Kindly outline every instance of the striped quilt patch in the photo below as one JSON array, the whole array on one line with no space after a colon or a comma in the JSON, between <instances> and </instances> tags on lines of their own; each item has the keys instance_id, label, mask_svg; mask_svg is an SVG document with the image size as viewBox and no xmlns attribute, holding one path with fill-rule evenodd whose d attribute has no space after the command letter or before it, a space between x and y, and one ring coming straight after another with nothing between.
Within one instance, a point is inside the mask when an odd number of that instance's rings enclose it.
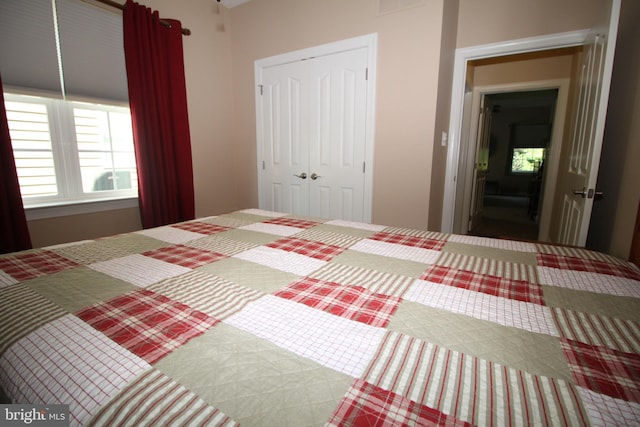
<instances>
[{"instance_id":1,"label":"striped quilt patch","mask_svg":"<svg viewBox=\"0 0 640 427\"><path fill-rule=\"evenodd\" d=\"M345 283L351 286L358 286L366 289L373 293L393 296L402 297L406 291L413 283L415 279L410 277L354 266L335 263L329 263L320 269L312 273L311 276L318 279L330 282Z\"/></svg>"},{"instance_id":2,"label":"striped quilt patch","mask_svg":"<svg viewBox=\"0 0 640 427\"><path fill-rule=\"evenodd\" d=\"M289 285L285 288L276 292L276 296L294 301L325 312L376 327L385 327L400 303L400 298L373 293L363 288L354 286L346 286L330 282L325 282L311 278L306 278Z\"/></svg>"},{"instance_id":3,"label":"striped quilt patch","mask_svg":"<svg viewBox=\"0 0 640 427\"><path fill-rule=\"evenodd\" d=\"M177 302L167 297L145 289L139 289L78 311L77 316L128 350L152 364L184 344L193 338L202 334L217 324L218 320L202 312L193 309L185 304Z\"/></svg>"},{"instance_id":4,"label":"striped quilt patch","mask_svg":"<svg viewBox=\"0 0 640 427\"><path fill-rule=\"evenodd\" d=\"M211 252L232 256L257 246L257 244L248 242L243 242L238 240L234 240L216 235L209 236L196 240L187 243L186 246L192 247Z\"/></svg>"},{"instance_id":5,"label":"striped quilt patch","mask_svg":"<svg viewBox=\"0 0 640 427\"><path fill-rule=\"evenodd\" d=\"M101 408L91 420L91 425L101 426L112 425L161 426L177 425L186 426L234 426L239 425L217 409L212 407L192 392L155 369L150 369L129 384L113 399L106 405Z\"/></svg>"},{"instance_id":6,"label":"striped quilt patch","mask_svg":"<svg viewBox=\"0 0 640 427\"><path fill-rule=\"evenodd\" d=\"M49 322L68 314L58 306L47 299L40 294L22 284L16 284L0 290L0 312L3 316L3 322L0 323L0 355L16 341Z\"/></svg>"},{"instance_id":7,"label":"striped quilt patch","mask_svg":"<svg viewBox=\"0 0 640 427\"><path fill-rule=\"evenodd\" d=\"M362 238L356 236L325 231L316 227L302 231L295 236L299 239L303 239L309 241L321 242L328 245L335 246L343 248L347 248L358 242Z\"/></svg>"},{"instance_id":8,"label":"striped quilt patch","mask_svg":"<svg viewBox=\"0 0 640 427\"><path fill-rule=\"evenodd\" d=\"M537 252L536 244L518 241L483 237L466 235L450 235L448 241L460 243L477 246L482 246L500 249L511 250L515 251L533 253Z\"/></svg>"},{"instance_id":9,"label":"striped quilt patch","mask_svg":"<svg viewBox=\"0 0 640 427\"><path fill-rule=\"evenodd\" d=\"M199 271L193 271L176 278L168 279L153 285L147 289L166 296L172 299L186 304L190 307L217 319L221 320L241 310L250 302L262 297L263 293L231 282L222 278Z\"/></svg>"},{"instance_id":10,"label":"striped quilt patch","mask_svg":"<svg viewBox=\"0 0 640 427\"><path fill-rule=\"evenodd\" d=\"M562 308L553 308L554 319L562 337L575 341L595 346L602 346L611 348L622 352L633 353L640 353L640 323L636 321L610 317L589 313L579 312Z\"/></svg>"},{"instance_id":11,"label":"striped quilt patch","mask_svg":"<svg viewBox=\"0 0 640 427\"><path fill-rule=\"evenodd\" d=\"M399 426L403 427L422 426L440 426L447 427L470 426L471 424L457 420L453 417L448 416L437 410L415 402L397 394L361 380L356 380L336 409L326 426Z\"/></svg>"},{"instance_id":12,"label":"striped quilt patch","mask_svg":"<svg viewBox=\"0 0 640 427\"><path fill-rule=\"evenodd\" d=\"M0 257L0 270L19 281L24 281L73 268L79 266L79 264L56 253L48 250L43 250L38 252L33 252L19 253L12 256Z\"/></svg>"},{"instance_id":13,"label":"striped quilt patch","mask_svg":"<svg viewBox=\"0 0 640 427\"><path fill-rule=\"evenodd\" d=\"M430 282L443 284L495 296L526 302L544 305L544 301L542 289L539 285L521 280L512 280L502 277L476 273L471 271L454 269L438 265L434 265L427 269L420 279Z\"/></svg>"},{"instance_id":14,"label":"striped quilt patch","mask_svg":"<svg viewBox=\"0 0 640 427\"><path fill-rule=\"evenodd\" d=\"M437 265L459 270L463 270L491 276L498 276L513 280L525 281L531 283L538 283L536 266L519 263L510 262L477 256L472 256L449 252L443 252L437 261Z\"/></svg>"},{"instance_id":15,"label":"striped quilt patch","mask_svg":"<svg viewBox=\"0 0 640 427\"><path fill-rule=\"evenodd\" d=\"M562 380L535 375L434 345L400 333L388 332L362 379L381 388L405 397L412 401L437 410L456 419L476 425L489 426L536 425L570 426L587 424L587 417L581 405L577 391L573 385Z\"/></svg>"}]
</instances>

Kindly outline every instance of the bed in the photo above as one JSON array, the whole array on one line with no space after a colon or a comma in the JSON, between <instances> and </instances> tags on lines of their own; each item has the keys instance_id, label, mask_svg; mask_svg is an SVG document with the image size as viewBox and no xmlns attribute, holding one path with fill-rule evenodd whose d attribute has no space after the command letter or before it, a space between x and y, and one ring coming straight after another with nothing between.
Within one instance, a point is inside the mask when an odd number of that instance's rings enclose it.
<instances>
[{"instance_id":1,"label":"bed","mask_svg":"<svg viewBox=\"0 0 640 427\"><path fill-rule=\"evenodd\" d=\"M10 403L69 404L71 425L243 425L247 426L384 425L640 425L640 269L624 260L582 249L304 217L251 209L152 229L0 256L0 385Z\"/></svg>"}]
</instances>

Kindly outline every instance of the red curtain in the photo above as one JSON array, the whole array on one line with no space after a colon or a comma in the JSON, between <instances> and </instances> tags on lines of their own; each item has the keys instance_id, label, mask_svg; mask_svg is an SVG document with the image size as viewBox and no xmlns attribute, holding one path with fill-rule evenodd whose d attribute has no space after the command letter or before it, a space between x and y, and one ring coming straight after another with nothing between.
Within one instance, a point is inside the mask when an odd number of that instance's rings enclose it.
<instances>
[{"instance_id":1,"label":"red curtain","mask_svg":"<svg viewBox=\"0 0 640 427\"><path fill-rule=\"evenodd\" d=\"M188 117L184 67L181 22L174 20L162 20L171 23L170 28L160 22L158 12L128 0L123 13L124 45L129 94L139 185L139 202L143 227L148 228L193 219L195 214L192 159Z\"/></svg>"},{"instance_id":2,"label":"red curtain","mask_svg":"<svg viewBox=\"0 0 640 427\"><path fill-rule=\"evenodd\" d=\"M7 253L32 248L26 217L22 200L7 120L3 91L0 95L0 176L2 183L0 190L0 253ZM2 88L1 76L0 78L0 88Z\"/></svg>"}]
</instances>

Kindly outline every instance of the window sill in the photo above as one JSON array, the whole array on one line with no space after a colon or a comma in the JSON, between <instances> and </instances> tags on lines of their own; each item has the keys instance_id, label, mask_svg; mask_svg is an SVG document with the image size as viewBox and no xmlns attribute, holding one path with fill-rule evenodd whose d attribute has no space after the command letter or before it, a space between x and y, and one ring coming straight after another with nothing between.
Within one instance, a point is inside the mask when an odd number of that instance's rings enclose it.
<instances>
[{"instance_id":1,"label":"window sill","mask_svg":"<svg viewBox=\"0 0 640 427\"><path fill-rule=\"evenodd\" d=\"M132 208L138 208L138 197L114 199L107 200L74 202L66 204L45 205L41 206L25 208L26 217L28 221L67 216L84 214L114 210Z\"/></svg>"}]
</instances>

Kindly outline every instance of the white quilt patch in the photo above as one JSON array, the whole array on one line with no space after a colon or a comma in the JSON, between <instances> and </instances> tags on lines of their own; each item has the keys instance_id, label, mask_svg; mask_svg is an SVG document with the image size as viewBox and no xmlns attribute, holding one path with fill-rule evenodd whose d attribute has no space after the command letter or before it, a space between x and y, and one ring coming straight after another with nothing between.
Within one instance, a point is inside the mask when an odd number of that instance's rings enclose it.
<instances>
[{"instance_id":1,"label":"white quilt patch","mask_svg":"<svg viewBox=\"0 0 640 427\"><path fill-rule=\"evenodd\" d=\"M302 276L308 275L314 271L324 266L327 262L296 253L268 247L256 247L233 256L234 257L283 271Z\"/></svg>"},{"instance_id":2,"label":"white quilt patch","mask_svg":"<svg viewBox=\"0 0 640 427\"><path fill-rule=\"evenodd\" d=\"M434 250L380 241L369 239L365 239L350 247L349 249L366 253L390 257L400 259L418 262L426 264L434 264L442 252Z\"/></svg>"},{"instance_id":3,"label":"white quilt patch","mask_svg":"<svg viewBox=\"0 0 640 427\"><path fill-rule=\"evenodd\" d=\"M295 227L276 224L264 223L254 223L239 228L239 229L276 235L286 237L302 232L304 229Z\"/></svg>"},{"instance_id":4,"label":"white quilt patch","mask_svg":"<svg viewBox=\"0 0 640 427\"><path fill-rule=\"evenodd\" d=\"M151 367L148 363L117 344L73 315L69 314L47 324L24 337L7 350L0 361L9 378L0 378L0 385L18 401L25 402L62 402L70 404L70 415L72 419L72 425L85 425L97 408L133 379ZM10 378L20 378L30 387L18 386Z\"/></svg>"},{"instance_id":5,"label":"white quilt patch","mask_svg":"<svg viewBox=\"0 0 640 427\"><path fill-rule=\"evenodd\" d=\"M386 226L377 225L373 224L358 222L342 220L332 220L325 223L331 225L353 228L377 232L384 230Z\"/></svg>"},{"instance_id":6,"label":"white quilt patch","mask_svg":"<svg viewBox=\"0 0 640 427\"><path fill-rule=\"evenodd\" d=\"M177 276L192 271L188 268L141 255L140 253L128 256L91 264L87 267L143 288L148 286L161 280Z\"/></svg>"},{"instance_id":7,"label":"white quilt patch","mask_svg":"<svg viewBox=\"0 0 640 427\"><path fill-rule=\"evenodd\" d=\"M547 307L536 304L499 297L455 287L417 279L404 296L405 299L431 307L437 308L506 326L554 336L559 336L553 320L552 311Z\"/></svg>"},{"instance_id":8,"label":"white quilt patch","mask_svg":"<svg viewBox=\"0 0 640 427\"><path fill-rule=\"evenodd\" d=\"M538 271L539 283L542 284L602 294L640 298L640 282L628 278L591 272L577 271L538 266Z\"/></svg>"},{"instance_id":9,"label":"white quilt patch","mask_svg":"<svg viewBox=\"0 0 640 427\"><path fill-rule=\"evenodd\" d=\"M604 427L609 426L636 426L640 425L640 404L633 402L626 401L592 391L582 387L578 386L576 388L580 395L590 417L591 425Z\"/></svg>"},{"instance_id":10,"label":"white quilt patch","mask_svg":"<svg viewBox=\"0 0 640 427\"><path fill-rule=\"evenodd\" d=\"M300 356L308 358L324 366L357 378L361 376L378 348L387 330L326 313L295 302L268 295L249 304L240 312L222 321L242 330L252 333Z\"/></svg>"},{"instance_id":11,"label":"white quilt patch","mask_svg":"<svg viewBox=\"0 0 640 427\"><path fill-rule=\"evenodd\" d=\"M271 217L276 218L287 216L289 214L278 212L259 209L246 209L239 211L239 212L261 216Z\"/></svg>"},{"instance_id":12,"label":"white quilt patch","mask_svg":"<svg viewBox=\"0 0 640 427\"><path fill-rule=\"evenodd\" d=\"M136 233L162 241L174 244L182 244L194 240L202 238L204 234L197 233L170 226L162 227L138 231Z\"/></svg>"},{"instance_id":13,"label":"white quilt patch","mask_svg":"<svg viewBox=\"0 0 640 427\"><path fill-rule=\"evenodd\" d=\"M20 282L8 274L1 270L0 271L0 288L1 288Z\"/></svg>"}]
</instances>

